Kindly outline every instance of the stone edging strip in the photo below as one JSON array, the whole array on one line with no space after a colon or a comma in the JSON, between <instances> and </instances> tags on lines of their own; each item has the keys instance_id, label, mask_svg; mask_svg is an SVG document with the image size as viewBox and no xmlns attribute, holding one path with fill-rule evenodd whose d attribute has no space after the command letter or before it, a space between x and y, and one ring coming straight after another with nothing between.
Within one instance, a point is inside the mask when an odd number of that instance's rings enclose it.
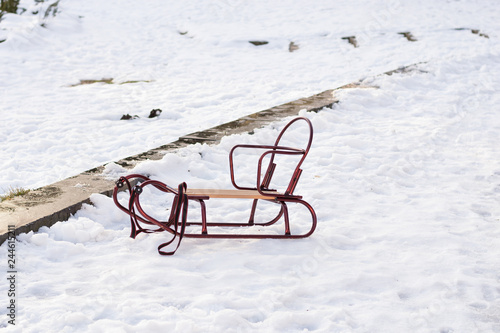
<instances>
[{"instance_id":1,"label":"stone edging strip","mask_svg":"<svg viewBox=\"0 0 500 333\"><path fill-rule=\"evenodd\" d=\"M50 226L59 221L64 221L74 214L81 208L83 203L90 203L90 194L97 193L111 196L115 183L102 175L105 166L103 165L56 183L33 190L26 194L12 199L0 202L0 246L8 237L9 226L15 226L15 234L36 231L43 226ZM325 107L329 107L338 102L334 95L335 90L364 87L362 81L349 84L311 96L273 107L203 131L192 133L181 137L176 141L142 153L115 162L125 168L131 168L140 162L147 160L159 160L168 152L196 143L205 143L214 144L219 142L222 137L229 135L249 132L284 117L296 115L302 110L317 112ZM416 69L414 64L384 73L386 75L411 71Z\"/></svg>"}]
</instances>

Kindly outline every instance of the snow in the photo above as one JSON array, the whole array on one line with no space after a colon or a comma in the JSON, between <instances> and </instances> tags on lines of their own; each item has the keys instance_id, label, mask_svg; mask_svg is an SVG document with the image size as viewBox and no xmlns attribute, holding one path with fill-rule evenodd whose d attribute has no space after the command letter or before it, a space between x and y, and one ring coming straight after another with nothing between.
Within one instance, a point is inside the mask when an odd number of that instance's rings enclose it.
<instances>
[{"instance_id":1,"label":"snow","mask_svg":"<svg viewBox=\"0 0 500 333\"><path fill-rule=\"evenodd\" d=\"M316 135L296 191L315 207L319 225L312 237L300 240L208 240L185 239L174 257L158 256L156 247L169 239L167 234L149 234L130 239L130 223L109 198L98 194L68 221L17 237L17 326L7 324L6 307L2 305L0 326L15 332L255 332L500 332L500 298L498 262L500 255L500 152L497 147L500 137L500 49L498 41L498 7L494 1L316 1L281 1L151 2L142 8L132 1L60 1L60 13L48 18L29 14L5 15L0 27L2 69L0 75L2 175L0 189L16 186L36 188L107 162L173 141L180 136L232 120L247 114L361 79L364 87L337 91L340 103L316 113L300 113L312 121ZM189 187L230 188L228 152L236 143L270 144L290 117L249 134L225 137L219 145L192 145L159 160L141 163L133 170L174 186L185 180ZM244 220L249 201L208 200L209 217ZM144 191L144 207L155 216L165 216L169 198L154 191ZM307 228L307 212L291 206L292 229ZM240 163L237 170L242 182L254 180L254 163ZM109 163L104 174L112 179L125 172L119 165ZM377 74L417 62L412 71L390 75ZM115 84L98 83L73 86L81 80L111 78ZM301 145L305 132L294 127L290 143ZM410 42L397 32L410 31L419 41ZM358 49L340 38L357 35ZM152 108L164 110L158 118L146 118ZM126 122L118 119L126 113L140 117ZM479 29L487 38L457 28ZM267 40L267 45L253 46L248 40ZM287 51L291 40L300 47L294 52ZM5 295L8 281L1 278L0 288ZM271 213L273 206L262 206L261 214Z\"/></svg>"}]
</instances>

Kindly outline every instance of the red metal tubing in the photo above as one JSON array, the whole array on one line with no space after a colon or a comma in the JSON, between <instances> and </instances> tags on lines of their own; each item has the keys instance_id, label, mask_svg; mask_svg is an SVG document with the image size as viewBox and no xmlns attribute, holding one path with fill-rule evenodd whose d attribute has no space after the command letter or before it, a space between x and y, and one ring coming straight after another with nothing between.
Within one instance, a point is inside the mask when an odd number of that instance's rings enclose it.
<instances>
[{"instance_id":1,"label":"red metal tubing","mask_svg":"<svg viewBox=\"0 0 500 333\"><path fill-rule=\"evenodd\" d=\"M266 189L262 189L261 183L260 176L262 168L262 162L265 157L271 153L274 158L274 155L278 154L285 155L295 155L306 154L303 150L298 152L292 151L277 151L271 150L273 151L267 151L263 153L259 159L257 167L257 184L256 182L258 192L262 195L267 196L275 196L273 195L267 194L262 191ZM288 187L289 189L294 179L294 176L296 176L298 171L296 171L301 169L296 168L293 175L291 180ZM297 174L300 175L300 173Z\"/></svg>"}]
</instances>

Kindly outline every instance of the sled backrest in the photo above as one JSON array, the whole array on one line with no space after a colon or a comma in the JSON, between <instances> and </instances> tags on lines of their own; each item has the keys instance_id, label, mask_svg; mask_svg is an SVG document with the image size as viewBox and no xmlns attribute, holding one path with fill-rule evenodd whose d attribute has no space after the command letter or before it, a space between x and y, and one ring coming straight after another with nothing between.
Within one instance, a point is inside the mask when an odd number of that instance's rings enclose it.
<instances>
[{"instance_id":1,"label":"sled backrest","mask_svg":"<svg viewBox=\"0 0 500 333\"><path fill-rule=\"evenodd\" d=\"M298 155L299 157L297 164L294 167L291 178L284 193L286 195L292 195L302 172L301 166L308 153L312 143L313 137L313 129L310 119L303 117L297 117L291 121L282 129L273 145L238 145L234 146L229 155L230 163L231 179L235 188L243 190L257 189L261 192L273 190L269 188L277 165L275 159L277 155ZM238 186L235 181L234 174L233 156L234 151L239 148L251 148L264 150L260 157L257 167L257 180L256 187L246 187ZM292 125L300 121L306 122L306 129L308 132L306 148L300 148L283 146L281 142L287 131ZM265 159L267 163L263 163ZM262 164L266 164L265 168ZM263 176L261 180L261 173Z\"/></svg>"},{"instance_id":2,"label":"sled backrest","mask_svg":"<svg viewBox=\"0 0 500 333\"><path fill-rule=\"evenodd\" d=\"M285 194L292 195L294 191L299 179L302 172L301 166L307 155L311 146L313 138L313 128L311 122L308 118L302 117L298 117L289 122L282 130L278 136L275 142L274 147L280 147L280 142L288 129L292 126L291 125L299 121L305 121L307 125L307 129L309 133L308 141L306 147L302 150L301 157L295 167L294 171L290 180ZM263 180L261 185L261 189L266 190L269 186L276 167L274 160L276 154L271 154L270 160Z\"/></svg>"}]
</instances>

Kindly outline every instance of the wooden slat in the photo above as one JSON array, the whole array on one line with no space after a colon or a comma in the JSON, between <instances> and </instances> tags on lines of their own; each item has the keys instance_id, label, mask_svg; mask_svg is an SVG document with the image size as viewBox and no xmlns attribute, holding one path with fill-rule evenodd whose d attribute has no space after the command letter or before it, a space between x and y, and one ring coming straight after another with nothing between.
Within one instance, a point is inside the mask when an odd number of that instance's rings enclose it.
<instances>
[{"instance_id":1,"label":"wooden slat","mask_svg":"<svg viewBox=\"0 0 500 333\"><path fill-rule=\"evenodd\" d=\"M269 191L264 192L274 195L272 196L265 196L261 194L256 190L248 190L226 189L195 189L187 188L187 196L207 196L211 198L225 198L248 199L274 199L280 193Z\"/></svg>"}]
</instances>

